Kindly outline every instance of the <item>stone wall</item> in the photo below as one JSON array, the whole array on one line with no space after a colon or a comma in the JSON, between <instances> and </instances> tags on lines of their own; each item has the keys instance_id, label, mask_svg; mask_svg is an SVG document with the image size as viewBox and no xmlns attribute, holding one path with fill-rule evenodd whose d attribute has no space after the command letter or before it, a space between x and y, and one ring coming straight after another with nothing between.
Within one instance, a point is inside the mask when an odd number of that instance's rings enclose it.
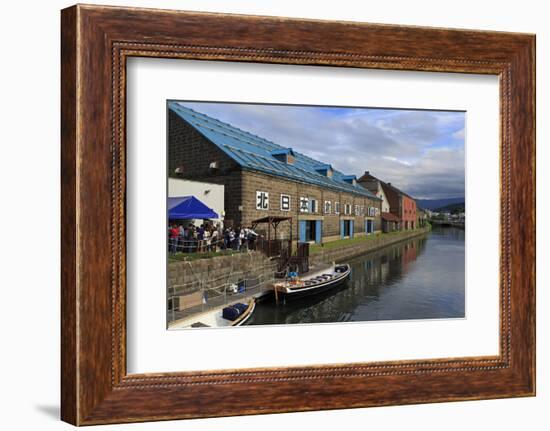
<instances>
[{"instance_id":1,"label":"stone wall","mask_svg":"<svg viewBox=\"0 0 550 431\"><path fill-rule=\"evenodd\" d=\"M365 233L365 217L353 214L355 205L366 207L377 207L380 214L381 201L372 199L351 193L341 192L301 183L266 174L243 170L242 175L242 224L248 226L251 221L269 215L274 216L293 217L293 238L298 239L298 220L313 220L318 219L323 221L323 236L325 241L340 238L340 218L354 219L354 235L360 235ZM315 213L303 213L299 211L299 202L301 196L317 200L317 209ZM269 193L269 211L256 209L256 191L261 191ZM283 221L278 230L278 238L288 238L289 232L289 224ZM290 211L281 211L281 198L282 194L290 196ZM331 213L325 213L324 208L325 201L331 201ZM380 216L373 218L375 222L375 230L381 230ZM344 214L344 204L351 204L351 214ZM335 202L340 202L340 209L339 214L335 214ZM265 226L258 226L258 230L262 233Z\"/></svg>"},{"instance_id":2,"label":"stone wall","mask_svg":"<svg viewBox=\"0 0 550 431\"><path fill-rule=\"evenodd\" d=\"M429 227L421 229L417 229L413 231L402 231L390 234L382 234L371 237L365 240L349 244L349 245L336 248L329 248L310 255L309 261L311 266L323 263L332 263L330 262L342 263L347 259L379 249L389 245L394 244L413 237L426 234L431 229Z\"/></svg>"},{"instance_id":3,"label":"stone wall","mask_svg":"<svg viewBox=\"0 0 550 431\"><path fill-rule=\"evenodd\" d=\"M227 286L228 284L235 283L244 278L251 279L262 278L271 279L277 267L277 263L258 252L244 252L239 254L202 259L192 261L172 262L168 264L168 281L169 293L185 294L201 289L215 287L219 285Z\"/></svg>"}]
</instances>

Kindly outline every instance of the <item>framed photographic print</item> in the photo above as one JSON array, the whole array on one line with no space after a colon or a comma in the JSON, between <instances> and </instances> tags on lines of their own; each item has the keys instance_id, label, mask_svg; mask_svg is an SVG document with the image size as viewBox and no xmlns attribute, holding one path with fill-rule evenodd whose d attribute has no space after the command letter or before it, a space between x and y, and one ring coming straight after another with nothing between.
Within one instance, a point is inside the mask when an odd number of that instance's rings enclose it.
<instances>
[{"instance_id":1,"label":"framed photographic print","mask_svg":"<svg viewBox=\"0 0 550 431\"><path fill-rule=\"evenodd\" d=\"M535 36L520 34L80 5L62 10L62 420L81 425L527 396L535 395Z\"/></svg>"}]
</instances>

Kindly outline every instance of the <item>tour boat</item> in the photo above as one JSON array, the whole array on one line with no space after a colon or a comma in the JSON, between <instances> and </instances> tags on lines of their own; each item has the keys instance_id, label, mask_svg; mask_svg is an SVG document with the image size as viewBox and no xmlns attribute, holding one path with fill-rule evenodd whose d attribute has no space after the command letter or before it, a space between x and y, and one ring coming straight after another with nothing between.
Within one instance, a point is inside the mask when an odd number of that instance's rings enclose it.
<instances>
[{"instance_id":1,"label":"tour boat","mask_svg":"<svg viewBox=\"0 0 550 431\"><path fill-rule=\"evenodd\" d=\"M273 286L276 300L280 298L284 301L291 299L304 297L326 291L340 286L348 280L351 272L351 268L349 264L334 264L327 269L317 271L302 277L291 277L282 282L275 283Z\"/></svg>"},{"instance_id":2,"label":"tour boat","mask_svg":"<svg viewBox=\"0 0 550 431\"><path fill-rule=\"evenodd\" d=\"M245 324L252 315L255 309L255 299L251 298L247 304L237 302L226 306L220 309L220 308L201 313L170 325L170 329L211 327L215 328L226 327L241 326Z\"/></svg>"}]
</instances>

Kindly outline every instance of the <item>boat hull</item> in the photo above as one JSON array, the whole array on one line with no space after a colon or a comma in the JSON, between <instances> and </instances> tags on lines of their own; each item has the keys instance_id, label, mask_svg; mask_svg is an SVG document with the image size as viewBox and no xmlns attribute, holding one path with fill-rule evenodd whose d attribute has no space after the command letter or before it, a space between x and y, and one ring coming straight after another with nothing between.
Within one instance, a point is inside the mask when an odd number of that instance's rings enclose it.
<instances>
[{"instance_id":1,"label":"boat hull","mask_svg":"<svg viewBox=\"0 0 550 431\"><path fill-rule=\"evenodd\" d=\"M255 308L255 300L251 300L247 309L243 314L240 319L229 326L242 326L246 324L246 323L250 318L254 312Z\"/></svg>"},{"instance_id":2,"label":"boat hull","mask_svg":"<svg viewBox=\"0 0 550 431\"><path fill-rule=\"evenodd\" d=\"M298 299L318 294L339 288L348 281L351 273L351 269L349 265L347 265L347 270L339 277L317 285L309 287L301 287L281 289L277 291L278 297L284 302L291 300Z\"/></svg>"}]
</instances>

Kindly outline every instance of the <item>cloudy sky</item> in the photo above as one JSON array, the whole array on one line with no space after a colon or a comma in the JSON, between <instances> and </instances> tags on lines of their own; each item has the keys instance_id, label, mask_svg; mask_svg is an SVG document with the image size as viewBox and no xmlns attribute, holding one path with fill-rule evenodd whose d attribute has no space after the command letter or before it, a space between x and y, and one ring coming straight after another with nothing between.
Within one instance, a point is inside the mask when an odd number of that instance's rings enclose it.
<instances>
[{"instance_id":1,"label":"cloudy sky","mask_svg":"<svg viewBox=\"0 0 550 431\"><path fill-rule=\"evenodd\" d=\"M285 147L290 147L320 161L331 164L335 168L345 173L360 176L366 171L383 180L391 183L417 199L437 199L453 197L463 197L465 193L465 161L464 140L465 112L323 107L181 102L186 106L263 137Z\"/></svg>"}]
</instances>

